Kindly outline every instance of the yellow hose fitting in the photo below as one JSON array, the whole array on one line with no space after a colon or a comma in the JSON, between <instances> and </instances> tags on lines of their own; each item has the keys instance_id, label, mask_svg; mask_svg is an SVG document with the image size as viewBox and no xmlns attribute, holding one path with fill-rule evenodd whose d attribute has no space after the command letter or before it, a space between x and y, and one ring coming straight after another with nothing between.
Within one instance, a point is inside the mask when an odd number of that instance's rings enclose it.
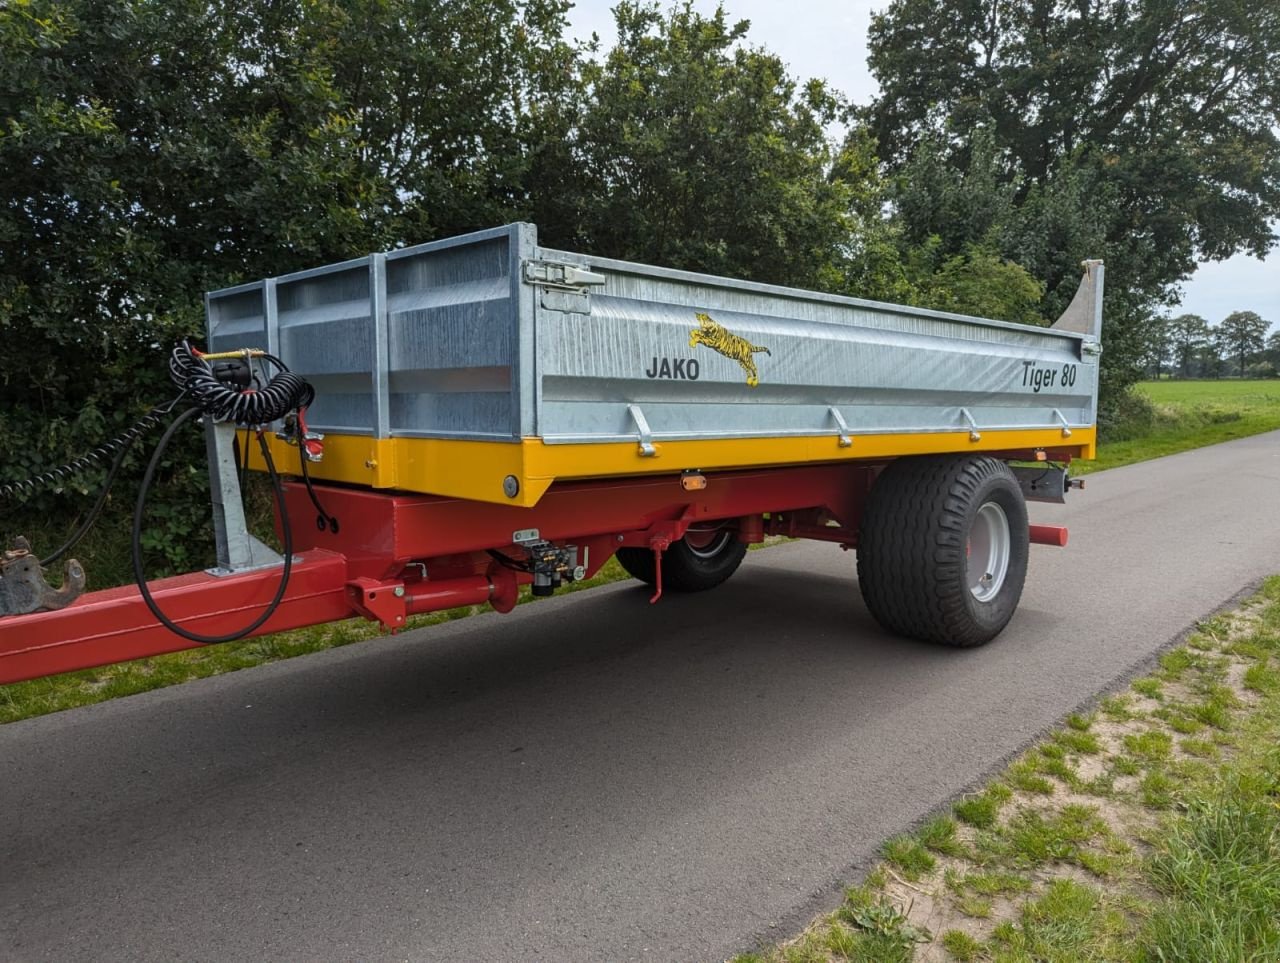
<instances>
[{"instance_id":1,"label":"yellow hose fitting","mask_svg":"<svg viewBox=\"0 0 1280 963\"><path fill-rule=\"evenodd\" d=\"M266 352L260 349L243 348L231 351L201 354L199 357L206 361L238 359L244 359L246 360L265 356Z\"/></svg>"}]
</instances>

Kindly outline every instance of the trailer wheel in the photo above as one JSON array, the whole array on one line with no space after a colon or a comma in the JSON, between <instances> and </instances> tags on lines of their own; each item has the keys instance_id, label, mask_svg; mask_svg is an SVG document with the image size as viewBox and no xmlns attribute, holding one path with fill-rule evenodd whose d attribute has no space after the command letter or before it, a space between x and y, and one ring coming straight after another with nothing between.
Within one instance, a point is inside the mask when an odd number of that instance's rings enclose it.
<instances>
[{"instance_id":1,"label":"trailer wheel","mask_svg":"<svg viewBox=\"0 0 1280 963\"><path fill-rule=\"evenodd\" d=\"M683 539L672 544L662 556L664 590L683 592L696 592L716 587L725 581L737 570L745 555L748 546L738 540L734 531L729 529L717 529L706 531L689 531ZM653 552L647 549L623 547L616 551L617 560L632 577L651 585L656 583Z\"/></svg>"},{"instance_id":2,"label":"trailer wheel","mask_svg":"<svg viewBox=\"0 0 1280 963\"><path fill-rule=\"evenodd\" d=\"M891 633L957 646L976 646L991 640L1005 628L1016 608L1023 588L1028 560L1028 524L1025 502L1017 480L1005 462L986 456L930 456L899 459L880 474L868 498L859 538L857 567L861 592L872 615Z\"/></svg>"}]
</instances>

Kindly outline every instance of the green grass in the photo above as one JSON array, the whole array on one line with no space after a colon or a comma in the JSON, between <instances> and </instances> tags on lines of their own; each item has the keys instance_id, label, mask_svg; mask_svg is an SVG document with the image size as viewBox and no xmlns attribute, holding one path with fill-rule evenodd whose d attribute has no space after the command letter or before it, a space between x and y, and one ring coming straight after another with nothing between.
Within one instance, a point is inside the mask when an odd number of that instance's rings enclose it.
<instances>
[{"instance_id":1,"label":"green grass","mask_svg":"<svg viewBox=\"0 0 1280 963\"><path fill-rule=\"evenodd\" d=\"M1141 383L1136 389L1151 406L1134 406L1137 410L1103 433L1096 461L1073 464L1073 473L1095 471L1125 465L1273 430L1280 429L1280 379L1267 380L1163 381Z\"/></svg>"},{"instance_id":2,"label":"green grass","mask_svg":"<svg viewBox=\"0 0 1280 963\"><path fill-rule=\"evenodd\" d=\"M950 930L942 936L942 944L954 959L963 963L980 960L983 949L982 945L971 936L959 930Z\"/></svg>"},{"instance_id":3,"label":"green grass","mask_svg":"<svg viewBox=\"0 0 1280 963\"><path fill-rule=\"evenodd\" d=\"M1280 960L1280 815L1276 802L1280 792L1280 754L1273 749L1263 771L1247 768L1230 771L1223 784L1190 798L1184 816L1171 822L1161 846L1149 862L1148 872L1153 885L1167 897L1147 921L1143 935L1152 959L1219 960Z\"/></svg>"},{"instance_id":4,"label":"green grass","mask_svg":"<svg viewBox=\"0 0 1280 963\"><path fill-rule=\"evenodd\" d=\"M957 826L955 820L948 816L940 816L931 820L917 831L916 837L925 848L941 855L954 856L963 856L966 850L957 837Z\"/></svg>"},{"instance_id":5,"label":"green grass","mask_svg":"<svg viewBox=\"0 0 1280 963\"><path fill-rule=\"evenodd\" d=\"M923 874L933 869L936 864L936 859L919 839L911 836L900 836L888 840L882 848L882 855L886 862L897 868L902 875L910 880L918 879Z\"/></svg>"},{"instance_id":6,"label":"green grass","mask_svg":"<svg viewBox=\"0 0 1280 963\"><path fill-rule=\"evenodd\" d=\"M1003 799L989 791L962 800L954 804L953 811L958 819L965 823L978 828L989 828L995 824ZM1007 799L1008 791L1006 787L1001 786Z\"/></svg>"}]
</instances>

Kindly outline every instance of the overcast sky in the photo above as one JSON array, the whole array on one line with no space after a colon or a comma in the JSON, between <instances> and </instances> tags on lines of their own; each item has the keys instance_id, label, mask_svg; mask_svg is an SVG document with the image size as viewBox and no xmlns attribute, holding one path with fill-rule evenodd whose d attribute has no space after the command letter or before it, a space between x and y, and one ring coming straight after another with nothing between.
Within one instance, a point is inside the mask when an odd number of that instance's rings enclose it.
<instances>
[{"instance_id":1,"label":"overcast sky","mask_svg":"<svg viewBox=\"0 0 1280 963\"><path fill-rule=\"evenodd\" d=\"M858 104L869 103L878 88L866 65L866 34L872 11L884 8L885 3L856 0L724 0L731 18L751 20L750 41L765 47L788 63L792 74L800 78L821 77ZM1275 325L1280 325L1280 251L1273 251L1265 262L1240 254L1226 261L1204 264L1183 287L1183 304L1174 313L1197 313L1215 324L1233 310L1254 310ZM597 33L606 49L616 38L610 10L616 0L578 0L570 15L572 32L584 40ZM714 0L696 0L695 7L709 13L715 9ZM1121 278L1107 278L1114 283L1123 283Z\"/></svg>"}]
</instances>

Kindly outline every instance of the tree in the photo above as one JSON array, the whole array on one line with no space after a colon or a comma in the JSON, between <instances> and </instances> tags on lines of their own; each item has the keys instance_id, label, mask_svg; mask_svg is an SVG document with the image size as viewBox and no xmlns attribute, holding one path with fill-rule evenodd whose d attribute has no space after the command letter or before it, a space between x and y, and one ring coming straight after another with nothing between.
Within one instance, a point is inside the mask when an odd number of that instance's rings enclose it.
<instances>
[{"instance_id":1,"label":"tree","mask_svg":"<svg viewBox=\"0 0 1280 963\"><path fill-rule=\"evenodd\" d=\"M1244 377L1247 360L1263 350L1270 324L1253 311L1236 311L1228 315L1217 327L1216 332L1224 353L1236 359L1240 376Z\"/></svg>"},{"instance_id":2,"label":"tree","mask_svg":"<svg viewBox=\"0 0 1280 963\"><path fill-rule=\"evenodd\" d=\"M1176 366L1182 377L1190 377L1193 361L1198 350L1209 342L1210 330L1207 320L1197 315L1191 314L1182 314L1171 319L1168 323L1168 333Z\"/></svg>"},{"instance_id":3,"label":"tree","mask_svg":"<svg viewBox=\"0 0 1280 963\"><path fill-rule=\"evenodd\" d=\"M1153 317L1144 328L1145 344L1143 363L1148 375L1157 379L1161 378L1165 368L1173 356L1174 347L1171 335L1171 319L1164 317Z\"/></svg>"},{"instance_id":4,"label":"tree","mask_svg":"<svg viewBox=\"0 0 1280 963\"><path fill-rule=\"evenodd\" d=\"M1268 359L1277 370L1280 370L1280 328L1270 334L1267 339L1266 346L1266 351Z\"/></svg>"},{"instance_id":5,"label":"tree","mask_svg":"<svg viewBox=\"0 0 1280 963\"><path fill-rule=\"evenodd\" d=\"M580 245L601 254L682 268L800 286L830 288L839 285L838 253L850 234L850 201L846 184L828 177L836 153L824 130L838 115L842 104L821 82L797 83L776 56L746 45L748 21L730 22L723 6L704 17L687 0L664 15L655 4L621 2L615 9L619 41L603 60L583 63L579 101L564 105L578 116L566 125L564 154L544 161L559 173L575 171L577 175L552 181L544 204L552 209L538 220L560 226L553 236L557 243Z\"/></svg>"},{"instance_id":6,"label":"tree","mask_svg":"<svg viewBox=\"0 0 1280 963\"><path fill-rule=\"evenodd\" d=\"M1101 1L1055 5L1035 0L939 5L928 0L895 0L871 25L869 61L883 91L867 113L883 155L894 171L925 166L968 173L969 184L994 161L994 192L1012 191L1015 215L995 222L1002 252L1046 282L1050 304L1070 286L1082 257L1105 257L1108 267L1104 375L1113 387L1133 377L1141 350L1141 321L1153 307L1173 301L1173 287L1201 259L1220 259L1242 249L1261 255L1276 242L1268 222L1280 215L1280 142L1273 124L1280 111L1280 14L1274 4ZM959 217L948 253L982 239L983 224ZM915 218L911 204L902 204L903 216Z\"/></svg>"},{"instance_id":7,"label":"tree","mask_svg":"<svg viewBox=\"0 0 1280 963\"><path fill-rule=\"evenodd\" d=\"M529 178L546 103L556 100L575 54L560 41L565 0L324 0L281 3L267 0L29 0L0 6L0 336L0 482L23 478L85 453L171 393L162 356L176 339L203 331L201 293L215 287L520 217L529 212ZM204 454L198 445L167 467L158 496L180 504L164 547L170 563L182 566L206 529L201 474L190 469ZM57 517L75 510L75 490L43 493L24 511ZM74 489L90 489L102 476L78 478Z\"/></svg>"}]
</instances>

